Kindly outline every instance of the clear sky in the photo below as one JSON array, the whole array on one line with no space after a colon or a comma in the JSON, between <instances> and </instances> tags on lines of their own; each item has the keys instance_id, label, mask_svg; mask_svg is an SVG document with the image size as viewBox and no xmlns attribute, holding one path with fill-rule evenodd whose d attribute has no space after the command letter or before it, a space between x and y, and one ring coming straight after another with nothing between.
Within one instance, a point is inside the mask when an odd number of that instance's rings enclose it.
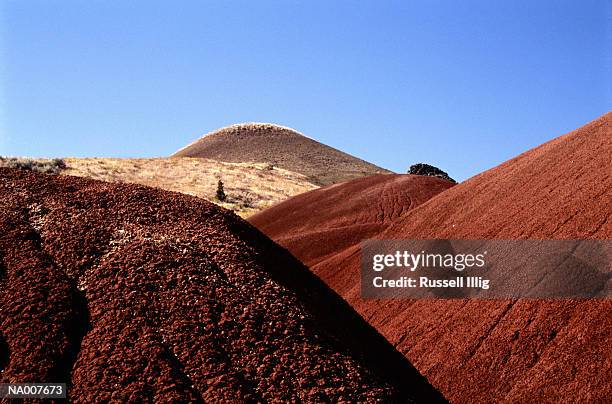
<instances>
[{"instance_id":1,"label":"clear sky","mask_svg":"<svg viewBox=\"0 0 612 404\"><path fill-rule=\"evenodd\" d=\"M137 157L166 156L212 129L244 121L271 122L290 126L322 142L400 173L414 162L429 162L461 181L541 143L583 125L611 109L612 0L535 0L307 1L252 1L4 0L0 2L2 50L0 64L0 155Z\"/></svg>"}]
</instances>

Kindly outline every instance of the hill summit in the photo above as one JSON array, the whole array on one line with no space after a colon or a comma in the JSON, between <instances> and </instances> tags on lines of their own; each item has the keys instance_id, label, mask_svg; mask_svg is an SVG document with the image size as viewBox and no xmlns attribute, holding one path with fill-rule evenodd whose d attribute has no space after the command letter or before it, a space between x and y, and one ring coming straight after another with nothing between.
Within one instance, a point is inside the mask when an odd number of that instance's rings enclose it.
<instances>
[{"instance_id":1,"label":"hill summit","mask_svg":"<svg viewBox=\"0 0 612 404\"><path fill-rule=\"evenodd\" d=\"M236 163L254 162L259 163L267 163L277 167L306 175L315 185L327 185L375 174L390 173L390 171L316 141L290 128L268 123L243 123L229 126L210 132L194 142L176 152L172 157L196 157Z\"/></svg>"}]
</instances>

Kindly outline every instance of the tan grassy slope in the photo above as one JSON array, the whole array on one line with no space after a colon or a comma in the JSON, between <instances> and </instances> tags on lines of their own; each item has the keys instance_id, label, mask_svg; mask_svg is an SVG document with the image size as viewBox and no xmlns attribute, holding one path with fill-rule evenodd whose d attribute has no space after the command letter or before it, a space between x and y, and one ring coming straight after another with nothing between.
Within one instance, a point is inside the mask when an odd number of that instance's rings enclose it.
<instances>
[{"instance_id":1,"label":"tan grassy slope","mask_svg":"<svg viewBox=\"0 0 612 404\"><path fill-rule=\"evenodd\" d=\"M186 157L199 157L230 162L265 162L288 170L306 175L310 181L318 185L327 185L376 174L387 174L391 172L368 162L316 141L292 129L272 124L258 123L245 123L230 126L213 131L176 152L173 156Z\"/></svg>"},{"instance_id":2,"label":"tan grassy slope","mask_svg":"<svg viewBox=\"0 0 612 404\"><path fill-rule=\"evenodd\" d=\"M198 158L145 158L131 159L109 158L65 158L67 167L61 174L92 178L110 182L133 183L156 187L200 197L232 210L244 217L259 211L273 204L286 199L291 196L317 188L303 175L261 163L230 163ZM223 181L227 199L224 203L216 200L215 195L219 178Z\"/></svg>"}]
</instances>

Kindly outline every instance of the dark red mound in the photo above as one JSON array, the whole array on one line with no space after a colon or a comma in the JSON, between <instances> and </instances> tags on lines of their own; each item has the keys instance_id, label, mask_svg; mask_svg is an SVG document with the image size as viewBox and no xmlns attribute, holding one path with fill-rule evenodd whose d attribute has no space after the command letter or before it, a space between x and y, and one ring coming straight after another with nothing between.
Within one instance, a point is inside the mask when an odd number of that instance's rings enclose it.
<instances>
[{"instance_id":1,"label":"dark red mound","mask_svg":"<svg viewBox=\"0 0 612 404\"><path fill-rule=\"evenodd\" d=\"M411 365L345 303L296 260L238 217L204 200L139 186L110 184L80 178L52 176L0 168L0 382L68 382L70 400L81 402L203 401L208 402L265 401L354 401L442 399Z\"/></svg>"},{"instance_id":2,"label":"dark red mound","mask_svg":"<svg viewBox=\"0 0 612 404\"><path fill-rule=\"evenodd\" d=\"M272 124L258 123L246 123L225 127L211 132L189 145L176 152L173 156L180 157L192 157L207 158L221 161L242 163L247 162L268 163L281 168L306 175L311 182L318 185L326 185L345 181L370 175L391 172L375 165L314 140L292 129Z\"/></svg>"},{"instance_id":3,"label":"dark red mound","mask_svg":"<svg viewBox=\"0 0 612 404\"><path fill-rule=\"evenodd\" d=\"M359 298L359 248L349 248L311 268L343 296L453 402L609 402L612 396L612 302L608 300L584 301L540 301L536 300L496 301L463 300L365 301ZM377 237L389 239L443 238L488 239L608 239L612 237L612 112L583 127L540 146L448 190L402 216L394 225Z\"/></svg>"},{"instance_id":4,"label":"dark red mound","mask_svg":"<svg viewBox=\"0 0 612 404\"><path fill-rule=\"evenodd\" d=\"M318 189L293 197L249 218L250 222L278 243L287 248L298 258L307 265L312 266L329 256L369 238L381 232L402 215L455 184L438 178L421 176L392 174L366 177Z\"/></svg>"}]
</instances>

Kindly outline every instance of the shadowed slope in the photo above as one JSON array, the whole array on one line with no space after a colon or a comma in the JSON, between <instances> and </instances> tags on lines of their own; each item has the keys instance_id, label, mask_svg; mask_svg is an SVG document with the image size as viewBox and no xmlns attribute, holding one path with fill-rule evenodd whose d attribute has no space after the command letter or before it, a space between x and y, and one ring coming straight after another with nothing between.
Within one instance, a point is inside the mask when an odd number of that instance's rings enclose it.
<instances>
[{"instance_id":1,"label":"shadowed slope","mask_svg":"<svg viewBox=\"0 0 612 404\"><path fill-rule=\"evenodd\" d=\"M310 268L345 298L453 402L559 402L606 402L612 397L612 302L608 300L574 301L565 300L553 301L530 300L504 301L457 300L365 301L359 298L359 248L351 247ZM377 238L396 239L440 238L489 239L572 239L580 238L610 239L612 235L612 113L608 114L575 131L542 145L450 189L405 214Z\"/></svg>"},{"instance_id":2,"label":"shadowed slope","mask_svg":"<svg viewBox=\"0 0 612 404\"><path fill-rule=\"evenodd\" d=\"M248 220L275 241L288 249L298 258L308 266L314 265L327 257L373 236L384 230L402 215L455 184L439 178L409 175L390 174L372 176L326 187L298 195L263 211Z\"/></svg>"},{"instance_id":3,"label":"shadowed slope","mask_svg":"<svg viewBox=\"0 0 612 404\"><path fill-rule=\"evenodd\" d=\"M301 134L293 129L271 124L255 123L247 123L229 126L209 133L203 137L176 152L173 156L180 157L197 157L229 162L244 163L248 162L263 163L268 163L281 168L306 175L310 181L318 185L326 185L375 174L390 172L365 161L318 142Z\"/></svg>"},{"instance_id":4,"label":"shadowed slope","mask_svg":"<svg viewBox=\"0 0 612 404\"><path fill-rule=\"evenodd\" d=\"M0 168L0 306L1 382L69 382L69 398L75 402L128 401L218 402L255 401L312 401L438 400L442 399L412 366L344 302L288 253L238 217L212 204L196 198L134 185L117 185L73 177L53 176Z\"/></svg>"}]
</instances>

